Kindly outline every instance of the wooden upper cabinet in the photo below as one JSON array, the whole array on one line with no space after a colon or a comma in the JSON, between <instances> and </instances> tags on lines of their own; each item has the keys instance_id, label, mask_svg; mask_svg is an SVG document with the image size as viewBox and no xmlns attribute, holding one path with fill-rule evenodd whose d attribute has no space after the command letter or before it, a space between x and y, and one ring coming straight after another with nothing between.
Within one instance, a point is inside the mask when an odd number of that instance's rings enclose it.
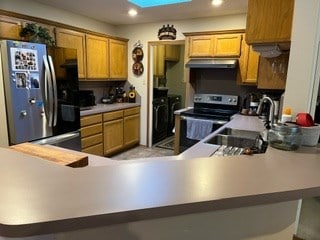
<instances>
[{"instance_id":1,"label":"wooden upper cabinet","mask_svg":"<svg viewBox=\"0 0 320 240\"><path fill-rule=\"evenodd\" d=\"M153 75L156 76L165 76L165 61L178 62L180 59L180 46L178 45L157 45L153 47L154 49L153 58L154 56L153 67Z\"/></svg>"},{"instance_id":2,"label":"wooden upper cabinet","mask_svg":"<svg viewBox=\"0 0 320 240\"><path fill-rule=\"evenodd\" d=\"M109 54L110 78L113 79L121 79L119 80L127 79L128 71L128 49L127 42L113 39L109 39Z\"/></svg>"},{"instance_id":3,"label":"wooden upper cabinet","mask_svg":"<svg viewBox=\"0 0 320 240\"><path fill-rule=\"evenodd\" d=\"M153 52L153 75L156 76L164 76L165 74L165 62L164 57L165 53L165 45L158 45L153 47L154 51Z\"/></svg>"},{"instance_id":4,"label":"wooden upper cabinet","mask_svg":"<svg viewBox=\"0 0 320 240\"><path fill-rule=\"evenodd\" d=\"M199 36L193 36L189 37L189 57L213 57L214 55L214 36L212 35L203 35Z\"/></svg>"},{"instance_id":5,"label":"wooden upper cabinet","mask_svg":"<svg viewBox=\"0 0 320 240\"><path fill-rule=\"evenodd\" d=\"M214 40L214 56L217 57L239 57L241 52L241 41L242 35L240 34L223 34L219 35L215 35Z\"/></svg>"},{"instance_id":6,"label":"wooden upper cabinet","mask_svg":"<svg viewBox=\"0 0 320 240\"><path fill-rule=\"evenodd\" d=\"M258 52L253 51L252 46L247 45L244 40L242 40L241 49L241 55L239 59L239 66L238 71L239 69L238 79L238 83L241 84L251 84L256 85L258 77L259 61L260 57Z\"/></svg>"},{"instance_id":7,"label":"wooden upper cabinet","mask_svg":"<svg viewBox=\"0 0 320 240\"><path fill-rule=\"evenodd\" d=\"M21 38L19 34L21 29L22 22L20 20L3 16L0 16L0 37L1 39L5 39L20 40Z\"/></svg>"},{"instance_id":8,"label":"wooden upper cabinet","mask_svg":"<svg viewBox=\"0 0 320 240\"><path fill-rule=\"evenodd\" d=\"M246 41L248 44L263 43L274 43L289 42L291 38L292 21L293 15L294 4L294 0L249 0L248 3L247 19L246 24Z\"/></svg>"},{"instance_id":9,"label":"wooden upper cabinet","mask_svg":"<svg viewBox=\"0 0 320 240\"><path fill-rule=\"evenodd\" d=\"M109 60L108 56L109 48L109 40L108 38L91 35L86 34L86 52L87 74L87 78L99 79L100 78L105 79L109 77Z\"/></svg>"},{"instance_id":10,"label":"wooden upper cabinet","mask_svg":"<svg viewBox=\"0 0 320 240\"><path fill-rule=\"evenodd\" d=\"M263 89L269 89L284 90L286 85L287 71L289 56L289 54L283 54L275 58L265 58L261 57L260 60L259 66L258 81L258 88Z\"/></svg>"},{"instance_id":11,"label":"wooden upper cabinet","mask_svg":"<svg viewBox=\"0 0 320 240\"><path fill-rule=\"evenodd\" d=\"M55 30L56 36L56 45L59 47L72 48L77 50L78 71L78 74L79 78L84 78L86 77L85 58L85 34L83 33L78 32L70 30L60 28L56 28Z\"/></svg>"},{"instance_id":12,"label":"wooden upper cabinet","mask_svg":"<svg viewBox=\"0 0 320 240\"><path fill-rule=\"evenodd\" d=\"M169 44L171 45L165 45L164 59L168 61L174 61L178 62L180 59L180 46L178 45L173 45Z\"/></svg>"},{"instance_id":13,"label":"wooden upper cabinet","mask_svg":"<svg viewBox=\"0 0 320 240\"><path fill-rule=\"evenodd\" d=\"M194 36L189 37L189 57L193 58L200 57L239 57L241 53L241 38L242 40L241 34L214 34L210 35L206 35Z\"/></svg>"}]
</instances>

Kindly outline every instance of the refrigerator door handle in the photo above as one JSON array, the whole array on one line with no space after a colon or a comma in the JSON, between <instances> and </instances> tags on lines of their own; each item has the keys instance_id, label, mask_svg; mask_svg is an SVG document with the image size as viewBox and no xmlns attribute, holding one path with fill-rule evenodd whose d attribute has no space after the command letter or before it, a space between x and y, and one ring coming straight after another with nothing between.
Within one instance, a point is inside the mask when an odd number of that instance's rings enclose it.
<instances>
[{"instance_id":1,"label":"refrigerator door handle","mask_svg":"<svg viewBox=\"0 0 320 240\"><path fill-rule=\"evenodd\" d=\"M45 87L45 100L44 108L46 115L46 116L48 119L48 123L49 127L52 127L53 119L53 99L52 86L52 82L50 70L46 54L43 57L45 72L45 83L44 81Z\"/></svg>"},{"instance_id":2,"label":"refrigerator door handle","mask_svg":"<svg viewBox=\"0 0 320 240\"><path fill-rule=\"evenodd\" d=\"M54 108L53 117L53 126L56 126L57 124L58 105L57 88L56 76L53 63L52 57L49 54L48 56L48 60L51 71L52 76L53 92L53 110Z\"/></svg>"}]
</instances>

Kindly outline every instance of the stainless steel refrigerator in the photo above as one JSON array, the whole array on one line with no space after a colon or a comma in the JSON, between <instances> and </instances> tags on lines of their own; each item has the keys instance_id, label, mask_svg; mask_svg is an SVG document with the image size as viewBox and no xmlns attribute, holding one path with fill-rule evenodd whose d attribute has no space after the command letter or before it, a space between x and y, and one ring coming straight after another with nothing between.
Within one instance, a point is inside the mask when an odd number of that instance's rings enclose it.
<instances>
[{"instance_id":1,"label":"stainless steel refrigerator","mask_svg":"<svg viewBox=\"0 0 320 240\"><path fill-rule=\"evenodd\" d=\"M5 40L0 41L2 64L6 109L8 126L9 140L10 145L26 142L33 141L40 144L51 144L73 149L80 150L81 146L80 137L80 119L79 96L77 64L77 54L75 49L55 48L48 48L43 44Z\"/></svg>"}]
</instances>

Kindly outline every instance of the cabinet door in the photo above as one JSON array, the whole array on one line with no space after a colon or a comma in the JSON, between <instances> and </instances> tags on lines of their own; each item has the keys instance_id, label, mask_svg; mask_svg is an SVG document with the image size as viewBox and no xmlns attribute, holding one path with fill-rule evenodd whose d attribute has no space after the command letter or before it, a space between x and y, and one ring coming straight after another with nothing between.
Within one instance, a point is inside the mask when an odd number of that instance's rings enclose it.
<instances>
[{"instance_id":1,"label":"cabinet door","mask_svg":"<svg viewBox=\"0 0 320 240\"><path fill-rule=\"evenodd\" d=\"M292 19L293 17L294 0L249 0L248 3L247 19L246 24L246 40L248 44L259 43L289 42L291 38Z\"/></svg>"},{"instance_id":2,"label":"cabinet door","mask_svg":"<svg viewBox=\"0 0 320 240\"><path fill-rule=\"evenodd\" d=\"M109 59L110 69L110 78L113 79L119 79L124 80L122 79L127 79L128 71L128 57L127 42L118 40L111 39L109 40L110 48L109 53L110 61Z\"/></svg>"},{"instance_id":3,"label":"cabinet door","mask_svg":"<svg viewBox=\"0 0 320 240\"><path fill-rule=\"evenodd\" d=\"M87 74L87 78L99 79L100 78L105 79L109 77L109 64L108 55L109 45L109 41L107 38L91 35L86 35L86 52Z\"/></svg>"},{"instance_id":4,"label":"cabinet door","mask_svg":"<svg viewBox=\"0 0 320 240\"><path fill-rule=\"evenodd\" d=\"M259 53L255 52L252 48L252 46L249 46L249 51L247 63L247 71L246 78L245 82L248 83L256 84L257 82L258 75L259 61Z\"/></svg>"},{"instance_id":5,"label":"cabinet door","mask_svg":"<svg viewBox=\"0 0 320 240\"><path fill-rule=\"evenodd\" d=\"M212 35L204 35L200 36L195 36L189 37L189 57L213 57L214 55L214 36Z\"/></svg>"},{"instance_id":6,"label":"cabinet door","mask_svg":"<svg viewBox=\"0 0 320 240\"><path fill-rule=\"evenodd\" d=\"M78 73L79 78L84 78L86 77L85 58L85 34L83 33L78 32L70 30L58 28L56 28L56 45L59 47L72 48L77 50Z\"/></svg>"},{"instance_id":7,"label":"cabinet door","mask_svg":"<svg viewBox=\"0 0 320 240\"><path fill-rule=\"evenodd\" d=\"M241 34L223 34L221 35L215 35L214 40L214 56L217 57L238 57L240 56L241 48Z\"/></svg>"},{"instance_id":8,"label":"cabinet door","mask_svg":"<svg viewBox=\"0 0 320 240\"><path fill-rule=\"evenodd\" d=\"M140 116L139 114L135 114L135 115L128 116L124 118L124 146L131 146L136 144L139 143L140 137Z\"/></svg>"},{"instance_id":9,"label":"cabinet door","mask_svg":"<svg viewBox=\"0 0 320 240\"><path fill-rule=\"evenodd\" d=\"M176 45L165 45L165 57L164 55L165 60L170 61L176 61L178 62L180 58L180 46Z\"/></svg>"},{"instance_id":10,"label":"cabinet door","mask_svg":"<svg viewBox=\"0 0 320 240\"><path fill-rule=\"evenodd\" d=\"M157 45L159 46L154 46L154 62L153 67L154 65L153 72L154 70L153 75L156 76L165 76L165 61L164 57L165 53L165 45Z\"/></svg>"},{"instance_id":11,"label":"cabinet door","mask_svg":"<svg viewBox=\"0 0 320 240\"><path fill-rule=\"evenodd\" d=\"M260 57L259 69L258 78L258 88L263 89L277 89L281 90L285 89L286 84L287 70L289 55L290 54L283 54L278 57L274 58L266 58Z\"/></svg>"},{"instance_id":12,"label":"cabinet door","mask_svg":"<svg viewBox=\"0 0 320 240\"><path fill-rule=\"evenodd\" d=\"M21 21L17 20L17 19L1 16L0 19L0 38L3 39L7 39L20 40L21 38L19 34L21 29Z\"/></svg>"},{"instance_id":13,"label":"cabinet door","mask_svg":"<svg viewBox=\"0 0 320 240\"><path fill-rule=\"evenodd\" d=\"M247 45L245 41L246 40L242 40L241 51L241 55L239 59L239 68L240 74L238 74L238 77L240 77L239 83L242 84L257 84L258 71L259 63L259 55L257 52L253 51L252 46Z\"/></svg>"},{"instance_id":14,"label":"cabinet door","mask_svg":"<svg viewBox=\"0 0 320 240\"><path fill-rule=\"evenodd\" d=\"M107 121L109 122L104 122L104 155L108 156L109 155L119 150L123 147L123 119L117 119L119 120Z\"/></svg>"}]
</instances>

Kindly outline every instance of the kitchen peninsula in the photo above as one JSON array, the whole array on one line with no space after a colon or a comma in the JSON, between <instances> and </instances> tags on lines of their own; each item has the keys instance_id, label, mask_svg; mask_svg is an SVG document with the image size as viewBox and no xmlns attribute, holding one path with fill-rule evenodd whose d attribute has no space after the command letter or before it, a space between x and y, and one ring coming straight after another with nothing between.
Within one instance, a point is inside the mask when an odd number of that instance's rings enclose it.
<instances>
[{"instance_id":1,"label":"kitchen peninsula","mask_svg":"<svg viewBox=\"0 0 320 240\"><path fill-rule=\"evenodd\" d=\"M286 239L293 234L298 199L320 195L320 149L316 147L301 147L298 151L292 152L282 151L269 147L266 153L248 156L208 157L215 148L204 143L205 139L179 156L140 159L127 161L120 161L89 155L89 166L75 169L59 165L4 148L0 149L2 166L0 170L1 197L0 214L0 238L35 236L26 239L98 239L103 236L120 239L193 239L197 236L203 239ZM263 126L258 118L236 115L225 127L261 130Z\"/></svg>"}]
</instances>

